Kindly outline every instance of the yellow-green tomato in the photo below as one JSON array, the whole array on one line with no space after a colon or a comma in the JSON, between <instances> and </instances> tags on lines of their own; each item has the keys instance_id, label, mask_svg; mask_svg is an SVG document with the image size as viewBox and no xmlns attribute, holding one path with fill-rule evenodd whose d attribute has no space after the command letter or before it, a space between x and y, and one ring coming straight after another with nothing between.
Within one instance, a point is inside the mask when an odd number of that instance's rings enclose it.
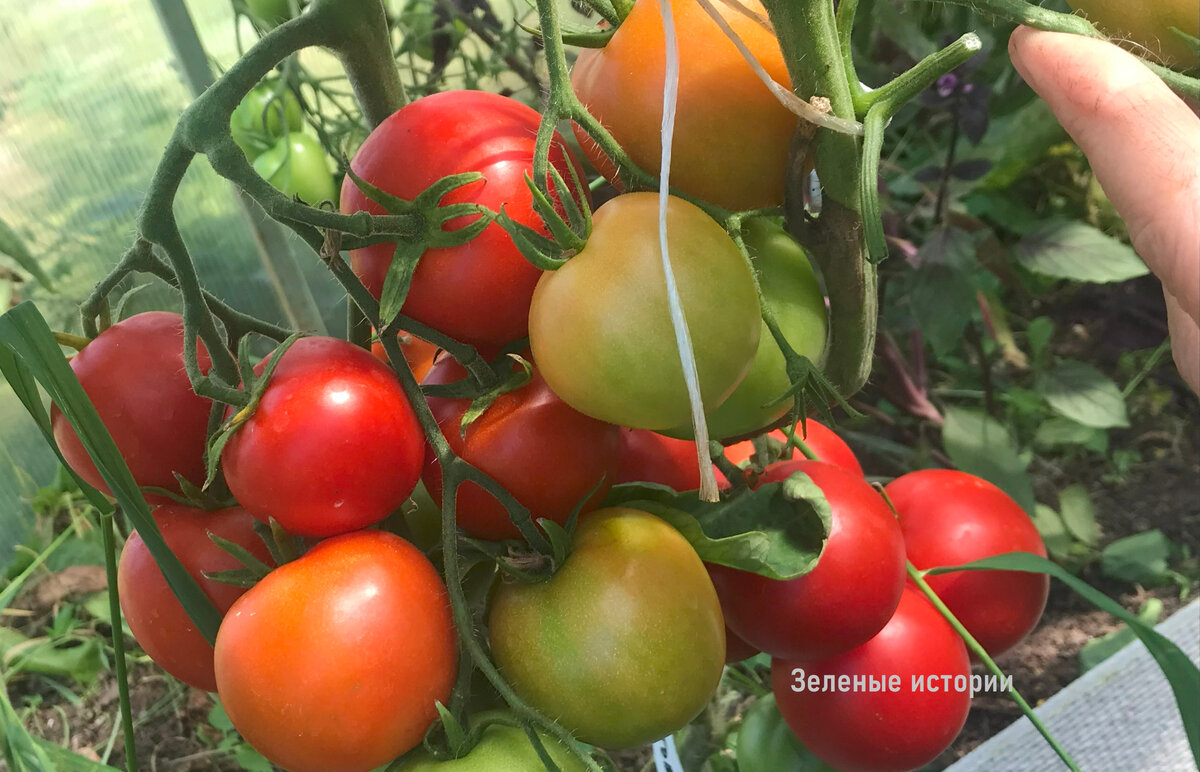
<instances>
[{"instance_id":1,"label":"yellow-green tomato","mask_svg":"<svg viewBox=\"0 0 1200 772\"><path fill-rule=\"evenodd\" d=\"M725 645L724 622L716 593L700 558L680 533L662 520L641 510L608 507L583 516L575 533L572 551L550 580L534 584L503 583L494 590L489 618L490 645L497 665L519 695L590 744L621 749L653 742L683 727L701 711L718 684L724 664Z\"/></svg>"},{"instance_id":2,"label":"yellow-green tomato","mask_svg":"<svg viewBox=\"0 0 1200 772\"><path fill-rule=\"evenodd\" d=\"M763 217L747 222L743 238L755 264L763 294L790 346L799 354L819 365L826 341L827 327L825 302L813 270L803 249L777 224ZM719 439L742 437L772 426L786 415L792 404L791 399L772 405L767 404L784 394L790 386L784 357L764 321L761 330L757 351L750 370L732 394L714 410L708 412L707 419L710 436ZM667 434L688 439L693 437L692 425L688 422Z\"/></svg>"},{"instance_id":3,"label":"yellow-green tomato","mask_svg":"<svg viewBox=\"0 0 1200 772\"><path fill-rule=\"evenodd\" d=\"M272 185L288 196L297 196L307 203L315 205L326 200L336 200L337 194L324 150L316 139L306 134L295 132L286 135L254 161L254 169Z\"/></svg>"},{"instance_id":4,"label":"yellow-green tomato","mask_svg":"<svg viewBox=\"0 0 1200 772\"><path fill-rule=\"evenodd\" d=\"M630 193L613 198L594 212L593 230L585 247L558 270L544 273L535 288L529 318L529 335L533 356L550 388L575 409L600 420L635 428L664 430L689 420L690 407L670 312L659 243L658 196L653 193ZM670 197L666 217L670 262L695 353L701 397L707 410L717 406L732 392L749 368L759 341L761 321L752 273L735 244L721 226L698 207L682 199Z\"/></svg>"},{"instance_id":5,"label":"yellow-green tomato","mask_svg":"<svg viewBox=\"0 0 1200 772\"><path fill-rule=\"evenodd\" d=\"M493 723L486 726L478 743L465 755L457 759L440 761L426 751L422 750L408 757L396 768L396 772L538 772L545 768L525 731L517 726L498 723ZM555 740L539 732L544 748L562 772L583 772L587 766Z\"/></svg>"},{"instance_id":6,"label":"yellow-green tomato","mask_svg":"<svg viewBox=\"0 0 1200 772\"><path fill-rule=\"evenodd\" d=\"M251 161L255 160L260 154L271 147L285 132L298 131L302 128L301 108L295 95L289 89L283 89L277 96L275 84L263 83L251 90L235 109L231 116L230 127L233 139Z\"/></svg>"},{"instance_id":7,"label":"yellow-green tomato","mask_svg":"<svg viewBox=\"0 0 1200 772\"><path fill-rule=\"evenodd\" d=\"M1195 0L1067 0L1070 6L1080 12L1103 31L1117 39L1127 39L1149 50L1152 57L1157 56L1167 63L1192 68L1197 67L1197 54L1187 43L1171 30L1172 26L1193 37L1200 37L1200 4Z\"/></svg>"}]
</instances>

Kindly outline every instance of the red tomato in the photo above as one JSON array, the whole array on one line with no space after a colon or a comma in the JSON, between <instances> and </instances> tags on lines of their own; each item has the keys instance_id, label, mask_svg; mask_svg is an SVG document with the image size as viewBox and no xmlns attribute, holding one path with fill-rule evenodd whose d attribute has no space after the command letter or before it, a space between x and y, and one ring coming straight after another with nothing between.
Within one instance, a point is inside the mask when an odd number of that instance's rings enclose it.
<instances>
[{"instance_id":1,"label":"red tomato","mask_svg":"<svg viewBox=\"0 0 1200 772\"><path fill-rule=\"evenodd\" d=\"M951 745L965 722L971 702L968 690L955 687L970 683L970 666L963 641L918 590L910 586L905 589L895 613L884 629L863 645L834 658L808 663L777 659L772 662L773 689L780 711L791 729L814 755L842 772L904 772L922 767ZM887 683L891 676L899 680L897 690L853 691L855 677L871 678ZM813 675L822 686L828 677L846 678L851 688L826 691L809 689ZM936 692L913 689L912 676L936 677ZM949 691L944 690L944 677L949 677Z\"/></svg>"},{"instance_id":2,"label":"red tomato","mask_svg":"<svg viewBox=\"0 0 1200 772\"><path fill-rule=\"evenodd\" d=\"M535 368L530 383L499 396L468 428L464 439L459 426L471 400L429 397L427 401L453 452L492 477L530 510L534 522L544 517L563 525L575 507L587 497L582 511L590 511L600 505L617 477L620 442L620 427L595 420L574 410L552 392ZM499 501L473 482L460 485L456 501L456 523L472 535L486 540L518 539L522 536ZM436 362L424 383L428 385L450 383L468 377L465 369L449 356ZM435 502L442 502L442 477L440 464L430 451L422 478Z\"/></svg>"},{"instance_id":3,"label":"red tomato","mask_svg":"<svg viewBox=\"0 0 1200 772\"><path fill-rule=\"evenodd\" d=\"M1022 551L1047 556L1042 538L1025 510L1003 491L985 480L955 470L929 469L902 475L884 488L898 514L909 560L919 569L957 565L1008 552ZM931 587L991 656L997 656L1015 645L1034 628L1042 615L1050 589L1048 575L999 571L963 571L926 578Z\"/></svg>"},{"instance_id":4,"label":"red tomato","mask_svg":"<svg viewBox=\"0 0 1200 772\"><path fill-rule=\"evenodd\" d=\"M517 222L544 230L524 178L531 173L535 139L540 117L536 111L513 99L479 91L454 91L430 95L403 107L378 126L360 148L350 166L363 180L391 194L410 201L441 177L466 172L482 172L486 179L455 191L444 198L442 204L475 202L498 212L501 208ZM458 247L429 249L421 256L402 312L461 341L479 345L502 345L527 335L530 300L541 272L525 260L504 230L493 222L476 238ZM352 251L353 271L378 298L396 245L384 243ZM347 174L342 187L341 212L365 211L384 215L384 209L364 195ZM560 136L554 136L549 159L570 185L570 163L582 180L584 174Z\"/></svg>"},{"instance_id":5,"label":"red tomato","mask_svg":"<svg viewBox=\"0 0 1200 772\"><path fill-rule=\"evenodd\" d=\"M620 464L616 482L621 483L645 481L662 484L679 491L696 490L701 486L696 448L694 441L670 438L648 430L631 429L622 427L620 431Z\"/></svg>"},{"instance_id":6,"label":"red tomato","mask_svg":"<svg viewBox=\"0 0 1200 772\"><path fill-rule=\"evenodd\" d=\"M125 543L118 568L118 588L122 611L132 633L144 651L167 672L192 686L211 692L216 690L212 647L199 632L171 589L139 534L135 531ZM203 573L242 568L242 564L207 537L209 532L247 548L257 558L270 566L274 563L268 548L253 530L254 518L237 506L212 513L172 503L156 507L153 516L168 546L220 612L226 612L246 589L207 579Z\"/></svg>"},{"instance_id":7,"label":"red tomato","mask_svg":"<svg viewBox=\"0 0 1200 772\"><path fill-rule=\"evenodd\" d=\"M816 455L818 460L847 469L862 477L863 470L856 456L844 440L830 429L812 418L807 418L806 429L798 423L794 428L804 442ZM749 460L755 451L752 440L746 440L726 447L725 456L737 466ZM782 443L787 443L787 437L782 430L775 430L769 433L770 437ZM792 458L802 458L803 454L797 449L792 449Z\"/></svg>"},{"instance_id":8,"label":"red tomato","mask_svg":"<svg viewBox=\"0 0 1200 772\"><path fill-rule=\"evenodd\" d=\"M220 457L232 495L254 516L266 522L272 516L289 532L307 537L323 537L365 527L380 521L403 503L416 485L424 459L424 435L396 375L368 352L341 339L314 337L295 341L280 361L256 411L229 440ZM266 359L256 369L262 373Z\"/></svg>"},{"instance_id":9,"label":"red tomato","mask_svg":"<svg viewBox=\"0 0 1200 772\"><path fill-rule=\"evenodd\" d=\"M219 695L233 725L246 740L273 763L295 772L369 772L418 745L437 715L435 701L448 701L457 669L456 637L445 587L429 560L408 542L384 531L364 531L326 539L300 558L275 570L234 604L218 632L215 663Z\"/></svg>"},{"instance_id":10,"label":"red tomato","mask_svg":"<svg viewBox=\"0 0 1200 772\"><path fill-rule=\"evenodd\" d=\"M183 365L183 321L180 315L167 312L147 312L130 317L107 328L69 362L139 486L155 486L179 492L174 472L198 485L205 479L205 452L210 400L194 394ZM72 427L56 406L50 408L54 437L68 465L87 482L106 494L112 495ZM211 366L204 344L198 344L198 363L203 373ZM167 498L150 496L146 499L153 503L166 503Z\"/></svg>"},{"instance_id":11,"label":"red tomato","mask_svg":"<svg viewBox=\"0 0 1200 772\"><path fill-rule=\"evenodd\" d=\"M781 481L798 471L807 474L824 493L832 512L831 531L816 567L807 574L785 581L770 579L757 574L712 564L707 565L720 597L727 625L749 644L773 656L801 660L821 659L839 654L866 642L883 628L895 610L906 580L904 545L898 523L880 495L858 475L831 465L809 460L793 460L768 467L760 483Z\"/></svg>"},{"instance_id":12,"label":"red tomato","mask_svg":"<svg viewBox=\"0 0 1200 772\"><path fill-rule=\"evenodd\" d=\"M756 655L761 652L757 649L749 644L734 633L726 625L725 629L726 649L726 655L725 660L727 664L739 662Z\"/></svg>"},{"instance_id":13,"label":"red tomato","mask_svg":"<svg viewBox=\"0 0 1200 772\"><path fill-rule=\"evenodd\" d=\"M701 486L696 446L693 441L671 438L652 431L620 427L620 464L616 483L647 482L662 484L681 492L696 490ZM730 487L722 473L714 467L718 487L724 489Z\"/></svg>"},{"instance_id":14,"label":"red tomato","mask_svg":"<svg viewBox=\"0 0 1200 772\"><path fill-rule=\"evenodd\" d=\"M398 336L405 359L411 369L416 380L420 381L428 372L432 366L435 357L439 349L436 345L408 333L401 332ZM371 347L372 354L385 364L391 365L382 342L376 340Z\"/></svg>"}]
</instances>

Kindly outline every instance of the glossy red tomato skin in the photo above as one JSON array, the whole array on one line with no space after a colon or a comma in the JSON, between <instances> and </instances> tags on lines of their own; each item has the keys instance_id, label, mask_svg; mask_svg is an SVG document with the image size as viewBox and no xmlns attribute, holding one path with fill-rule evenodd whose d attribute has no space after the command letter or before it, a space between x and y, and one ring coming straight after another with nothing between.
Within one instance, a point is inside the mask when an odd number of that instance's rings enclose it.
<instances>
[{"instance_id":1,"label":"glossy red tomato skin","mask_svg":"<svg viewBox=\"0 0 1200 772\"><path fill-rule=\"evenodd\" d=\"M418 745L437 714L435 702L448 700L457 669L457 645L446 590L432 564L414 546L394 535L383 531L360 531L323 540L304 556L275 570L230 608L218 634L215 661L219 695L233 725L246 740L272 762L294 772L369 772Z\"/></svg>"},{"instance_id":2,"label":"glossy red tomato skin","mask_svg":"<svg viewBox=\"0 0 1200 772\"><path fill-rule=\"evenodd\" d=\"M252 514L265 522L272 517L292 534L318 538L360 529L378 522L404 503L416 484L424 459L424 435L396 375L368 352L338 338L313 337L298 340L285 352L254 414L228 441L221 456L225 477L235 498ZM257 367L261 373L268 360Z\"/></svg>"},{"instance_id":3,"label":"glossy red tomato skin","mask_svg":"<svg viewBox=\"0 0 1200 772\"><path fill-rule=\"evenodd\" d=\"M812 418L807 418L806 428L797 423L795 429L809 449L816 454L817 460L847 469L862 477L863 470L856 456L844 440L832 430ZM725 456L737 466L749 460L755 451L752 440L746 440L726 447ZM787 442L787 437L782 430L776 429L768 435L782 443ZM797 449L792 449L792 458L799 458L804 455Z\"/></svg>"},{"instance_id":4,"label":"glossy red tomato skin","mask_svg":"<svg viewBox=\"0 0 1200 772\"><path fill-rule=\"evenodd\" d=\"M454 453L489 475L529 509L534 523L543 517L563 525L575 507L586 499L581 514L599 506L616 480L620 455L620 427L590 418L568 406L549 389L535 366L530 383L501 395L468 427L465 438L460 433L460 422L471 400L428 397L429 407ZM457 524L471 535L487 540L518 539L522 536L499 501L473 482L459 486L455 509ZM425 385L450 383L468 377L465 369L449 356L437 361L424 381ZM442 502L442 468L431 451L421 477L435 502Z\"/></svg>"},{"instance_id":5,"label":"glossy red tomato skin","mask_svg":"<svg viewBox=\"0 0 1200 772\"><path fill-rule=\"evenodd\" d=\"M905 772L916 769L934 759L952 743L965 722L970 705L969 691L941 691L942 676L970 679L970 664L963 641L917 589L908 585L889 624L865 644L839 656L811 663L777 659L772 661L772 683L778 706L789 727L812 753L841 772ZM872 676L879 680L899 676L899 691L794 691L797 667L806 677ZM938 676L938 692L912 690L912 676Z\"/></svg>"},{"instance_id":6,"label":"glossy red tomato skin","mask_svg":"<svg viewBox=\"0 0 1200 772\"><path fill-rule=\"evenodd\" d=\"M883 628L895 610L906 580L904 546L899 526L880 495L860 477L844 469L816 461L794 460L769 467L760 483L782 481L796 471L806 473L825 495L832 512L831 531L817 565L811 572L791 580L774 580L756 574L709 563L708 567L720 597L727 625L750 645L777 657L799 660L817 660L840 654L866 642Z\"/></svg>"},{"instance_id":7,"label":"glossy red tomato skin","mask_svg":"<svg viewBox=\"0 0 1200 772\"><path fill-rule=\"evenodd\" d=\"M985 480L955 470L929 469L905 474L884 487L898 514L909 559L917 569L957 565L1008 552L1023 551L1046 557L1045 545L1031 518L1009 495ZM927 577L929 585L993 658L1013 647L1035 627L1044 610L1049 590L1049 577L1042 574L996 571L967 571Z\"/></svg>"},{"instance_id":8,"label":"glossy red tomato skin","mask_svg":"<svg viewBox=\"0 0 1200 772\"><path fill-rule=\"evenodd\" d=\"M659 434L653 431L620 427L620 462L616 483L648 482L661 484L680 492L696 490L700 487L699 463L694 441L677 439ZM725 489L730 486L723 474L714 465L714 472L719 489Z\"/></svg>"},{"instance_id":9,"label":"glossy red tomato skin","mask_svg":"<svg viewBox=\"0 0 1200 772\"><path fill-rule=\"evenodd\" d=\"M143 650L167 672L194 687L212 692L217 690L213 663L214 649L197 629L171 589L139 534L135 531L125 543L118 567L118 589L123 614L131 632ZM266 565L274 565L270 551L253 529L254 518L238 506L211 512L175 504L157 506L152 513L167 545L220 612L225 613L246 589L208 579L202 573L242 568L239 561L214 543L208 536L208 532L243 546Z\"/></svg>"},{"instance_id":10,"label":"glossy red tomato skin","mask_svg":"<svg viewBox=\"0 0 1200 772\"><path fill-rule=\"evenodd\" d=\"M365 181L400 198L411 200L444 175L478 171L487 178L446 195L441 204L472 202L505 212L517 222L545 231L523 177L531 173L535 140L540 114L514 99L478 91L448 91L424 97L400 109L376 128L355 155L350 167ZM416 268L403 313L461 341L479 345L499 346L527 335L530 301L541 271L528 263L501 227L493 222L478 236L462 246L426 250ZM353 271L378 298L396 245L388 242L352 251ZM382 207L367 198L347 174L342 186L341 212L385 213ZM584 172L557 133L550 149L550 162L571 185L571 165L581 181Z\"/></svg>"},{"instance_id":11,"label":"glossy red tomato skin","mask_svg":"<svg viewBox=\"0 0 1200 772\"><path fill-rule=\"evenodd\" d=\"M173 471L198 485L205 479L204 459L210 401L193 393L183 362L183 320L179 314L155 311L134 315L107 328L69 362L139 486L152 486L179 491ZM106 494L112 495L75 432L56 406L50 408L54 437L68 465L87 482ZM211 366L204 344L198 344L197 359L203 373ZM147 496L151 503L167 503L166 497Z\"/></svg>"},{"instance_id":12,"label":"glossy red tomato skin","mask_svg":"<svg viewBox=\"0 0 1200 772\"><path fill-rule=\"evenodd\" d=\"M650 482L665 485L679 491L697 490L701 485L695 442L688 440L675 439L649 431L622 427L620 431L620 460L617 483Z\"/></svg>"}]
</instances>

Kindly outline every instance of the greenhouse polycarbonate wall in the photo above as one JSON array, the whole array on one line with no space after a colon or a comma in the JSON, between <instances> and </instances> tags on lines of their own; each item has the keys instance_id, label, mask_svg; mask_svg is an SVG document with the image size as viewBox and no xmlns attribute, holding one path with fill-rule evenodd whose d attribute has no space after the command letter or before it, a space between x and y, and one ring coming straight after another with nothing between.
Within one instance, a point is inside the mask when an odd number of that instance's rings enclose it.
<instances>
[{"instance_id":1,"label":"greenhouse polycarbonate wall","mask_svg":"<svg viewBox=\"0 0 1200 772\"><path fill-rule=\"evenodd\" d=\"M136 213L159 156L180 113L191 98L150 0L31 3L24 0L0 0L0 219L16 231L53 281L52 291L28 281L16 285L14 299L34 299L55 329L77 331L76 305L131 244ZM202 161L194 164L175 203L179 224L207 287L236 306L263 318L285 321L273 289L255 249L253 225L231 188ZM53 478L56 459L6 384L0 385L0 555L9 556L33 522L27 498ZM191 2L188 6L207 52L217 66L229 64L237 55L233 10L229 2ZM322 299L331 331L344 324L344 308L324 270L303 245L293 244L313 290ZM129 298L127 312L177 306L172 290L146 276L135 283L149 285ZM0 268L13 266L0 256Z\"/></svg>"}]
</instances>

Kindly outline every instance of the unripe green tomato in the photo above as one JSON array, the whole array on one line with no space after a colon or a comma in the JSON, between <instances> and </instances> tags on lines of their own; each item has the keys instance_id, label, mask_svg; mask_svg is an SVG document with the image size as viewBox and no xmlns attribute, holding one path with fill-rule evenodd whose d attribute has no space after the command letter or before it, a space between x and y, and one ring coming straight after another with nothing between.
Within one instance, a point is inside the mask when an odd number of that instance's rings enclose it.
<instances>
[{"instance_id":1,"label":"unripe green tomato","mask_svg":"<svg viewBox=\"0 0 1200 772\"><path fill-rule=\"evenodd\" d=\"M244 152L249 160L253 161L263 152L271 147L285 132L299 131L302 126L302 112L296 96L289 89L284 89L278 98L274 98L276 85L263 83L252 89L232 113L230 121L231 134L235 142Z\"/></svg>"},{"instance_id":2,"label":"unripe green tomato","mask_svg":"<svg viewBox=\"0 0 1200 772\"><path fill-rule=\"evenodd\" d=\"M291 18L292 11L288 0L246 0L246 6L249 13L269 27L273 27Z\"/></svg>"},{"instance_id":3,"label":"unripe green tomato","mask_svg":"<svg viewBox=\"0 0 1200 772\"><path fill-rule=\"evenodd\" d=\"M737 734L736 755L739 772L837 772L807 751L787 725L779 711L773 694L767 694L757 700L749 710Z\"/></svg>"},{"instance_id":4,"label":"unripe green tomato","mask_svg":"<svg viewBox=\"0 0 1200 772\"><path fill-rule=\"evenodd\" d=\"M495 662L516 693L589 744L623 749L649 743L681 729L704 708L721 678L725 655L724 622L716 593L700 558L684 537L666 522L643 511L627 508L609 508L582 515L574 535L572 551L552 578L540 583L502 583L494 589L489 617L489 639Z\"/></svg>"},{"instance_id":5,"label":"unripe green tomato","mask_svg":"<svg viewBox=\"0 0 1200 772\"><path fill-rule=\"evenodd\" d=\"M275 187L288 196L296 196L313 206L325 200L336 200L337 195L332 174L328 167L326 153L318 141L309 135L295 132L284 136L271 148L258 157L253 164L256 171Z\"/></svg>"},{"instance_id":6,"label":"unripe green tomato","mask_svg":"<svg viewBox=\"0 0 1200 772\"><path fill-rule=\"evenodd\" d=\"M544 766L523 729L505 724L493 723L486 727L478 743L464 756L454 760L439 761L424 749L409 757L396 768L396 772L496 772L507 770L518 772L541 770ZM583 772L587 767L558 742L539 731L540 737L547 752L562 772Z\"/></svg>"},{"instance_id":7,"label":"unripe green tomato","mask_svg":"<svg viewBox=\"0 0 1200 772\"><path fill-rule=\"evenodd\" d=\"M1101 30L1117 39L1127 39L1148 49L1152 55L1157 55L1167 64L1192 68L1197 67L1197 53L1187 43L1171 30L1172 26L1193 37L1200 37L1200 4L1193 0L1068 0L1068 4L1091 21Z\"/></svg>"},{"instance_id":8,"label":"unripe green tomato","mask_svg":"<svg viewBox=\"0 0 1200 772\"><path fill-rule=\"evenodd\" d=\"M593 229L585 247L558 270L544 272L535 289L529 315L529 339L534 358L550 388L574 409L600 420L634 428L662 430L688 422L691 410L670 314L659 242L658 195L644 192L619 195L595 210ZM715 407L727 398L748 371L758 345L762 325L752 272L732 239L716 221L689 201L669 196L666 217L670 260L694 352L701 396L705 407Z\"/></svg>"},{"instance_id":9,"label":"unripe green tomato","mask_svg":"<svg viewBox=\"0 0 1200 772\"><path fill-rule=\"evenodd\" d=\"M826 343L827 327L825 302L813 270L803 249L779 225L765 218L757 218L746 223L744 239L758 272L762 293L773 310L777 323L795 352L818 364ZM711 438L720 439L741 437L772 426L785 416L792 406L791 399L765 407L791 387L784 357L767 326L763 321L756 353L749 371L731 395L706 417ZM690 422L665 433L671 436L691 439L694 435Z\"/></svg>"}]
</instances>

